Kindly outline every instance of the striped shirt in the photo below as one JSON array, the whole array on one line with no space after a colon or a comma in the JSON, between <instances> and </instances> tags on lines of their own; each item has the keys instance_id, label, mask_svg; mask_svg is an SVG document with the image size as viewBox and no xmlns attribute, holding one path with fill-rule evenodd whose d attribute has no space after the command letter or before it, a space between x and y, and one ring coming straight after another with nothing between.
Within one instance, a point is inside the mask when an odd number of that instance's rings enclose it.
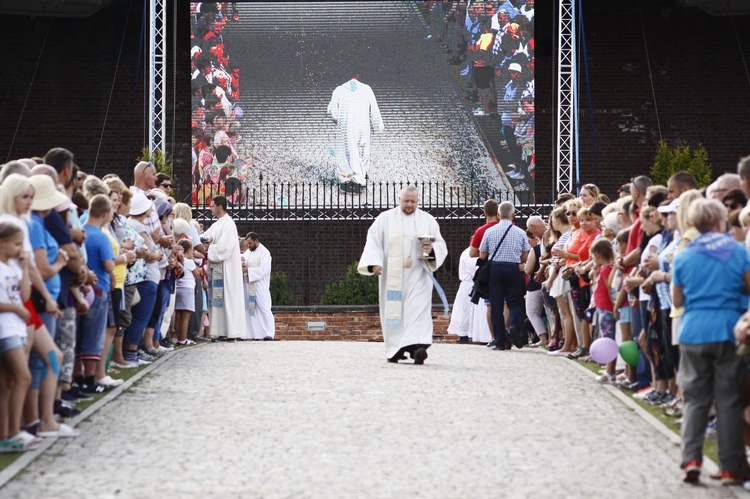
<instances>
[{"instance_id":1,"label":"striped shirt","mask_svg":"<svg viewBox=\"0 0 750 499\"><path fill-rule=\"evenodd\" d=\"M530 251L530 247L527 236L524 230L512 225L511 220L501 220L500 222L486 231L479 249L480 251L488 253L488 258L491 258L509 227L511 227L497 252L491 260L495 262L516 263L521 263L522 253Z\"/></svg>"}]
</instances>

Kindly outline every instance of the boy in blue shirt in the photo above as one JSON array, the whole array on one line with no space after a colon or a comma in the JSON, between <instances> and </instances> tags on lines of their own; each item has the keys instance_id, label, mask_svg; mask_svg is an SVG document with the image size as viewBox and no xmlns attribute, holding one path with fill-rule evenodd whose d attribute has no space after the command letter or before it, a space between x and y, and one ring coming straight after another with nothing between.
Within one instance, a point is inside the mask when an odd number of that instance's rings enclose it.
<instances>
[{"instance_id":1,"label":"boy in blue shirt","mask_svg":"<svg viewBox=\"0 0 750 499\"><path fill-rule=\"evenodd\" d=\"M112 212L111 200L108 196L100 194L93 197L89 202L89 217L83 228L87 235L85 245L88 256L87 264L97 277L98 281L93 287L94 299L87 313L77 319L76 358L74 378L83 393L100 393L105 391L105 386L97 385L94 379L96 366L101 357L105 336L109 303L110 283L110 276L114 269L114 255L110 241L100 228L111 220Z\"/></svg>"}]
</instances>

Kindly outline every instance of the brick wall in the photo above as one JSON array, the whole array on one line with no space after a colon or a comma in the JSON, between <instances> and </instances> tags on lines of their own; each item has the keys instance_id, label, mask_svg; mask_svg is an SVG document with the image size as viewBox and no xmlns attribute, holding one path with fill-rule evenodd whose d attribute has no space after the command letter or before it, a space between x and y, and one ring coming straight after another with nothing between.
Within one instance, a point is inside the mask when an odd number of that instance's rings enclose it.
<instances>
[{"instance_id":1,"label":"brick wall","mask_svg":"<svg viewBox=\"0 0 750 499\"><path fill-rule=\"evenodd\" d=\"M274 310L276 325L276 340L301 340L324 341L328 340L345 341L362 341L379 342L383 341L378 313L375 307L364 307L333 310L323 310L312 307L305 309L286 307L281 307ZM432 313L434 328L433 341L437 343L444 342L457 341L457 336L446 334L449 321L441 312L436 311ZM325 331L308 331L308 322L325 322Z\"/></svg>"},{"instance_id":2,"label":"brick wall","mask_svg":"<svg viewBox=\"0 0 750 499\"><path fill-rule=\"evenodd\" d=\"M672 0L637 2L627 0L589 1L583 3L592 109L590 113L581 53L579 142L580 148L581 181L598 183L608 195L614 195L617 187L633 176L649 172L658 141L663 137L671 142L684 140L691 145L704 144L717 176L726 171L735 171L738 158L750 153L750 119L750 83L746 71L750 48L750 16L734 17L712 17L697 8L684 8ZM538 191L552 193L552 166L555 162L555 130L556 36L552 35L553 21L558 12L551 2L537 2L536 15L538 45L536 71L537 81L537 131ZM641 30L642 12L645 41ZM594 133L589 120L593 115ZM648 67L650 61L653 89ZM596 162L593 146L596 141Z\"/></svg>"}]
</instances>

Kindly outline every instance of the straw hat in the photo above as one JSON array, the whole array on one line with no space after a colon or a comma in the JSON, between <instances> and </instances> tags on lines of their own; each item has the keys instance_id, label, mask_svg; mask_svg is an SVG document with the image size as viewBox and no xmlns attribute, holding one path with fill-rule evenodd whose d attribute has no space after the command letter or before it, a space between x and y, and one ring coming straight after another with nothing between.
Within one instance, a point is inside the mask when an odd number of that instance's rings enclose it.
<instances>
[{"instance_id":1,"label":"straw hat","mask_svg":"<svg viewBox=\"0 0 750 499\"><path fill-rule=\"evenodd\" d=\"M58 191L51 177L43 174L34 175L28 179L36 191L32 202L31 209L35 211L43 211L55 208L68 200L67 196Z\"/></svg>"}]
</instances>

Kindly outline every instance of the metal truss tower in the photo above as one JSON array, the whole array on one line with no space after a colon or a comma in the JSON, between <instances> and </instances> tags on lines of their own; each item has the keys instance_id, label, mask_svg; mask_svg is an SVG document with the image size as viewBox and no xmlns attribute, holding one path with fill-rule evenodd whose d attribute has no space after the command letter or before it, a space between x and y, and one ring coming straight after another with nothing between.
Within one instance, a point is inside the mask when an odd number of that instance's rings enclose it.
<instances>
[{"instance_id":1,"label":"metal truss tower","mask_svg":"<svg viewBox=\"0 0 750 499\"><path fill-rule=\"evenodd\" d=\"M166 100L166 43L167 37L166 4L168 0L148 0L150 13L149 50L150 50L149 65L149 130L148 145L152 154L157 150L164 151L166 112L165 104Z\"/></svg>"},{"instance_id":2,"label":"metal truss tower","mask_svg":"<svg viewBox=\"0 0 750 499\"><path fill-rule=\"evenodd\" d=\"M575 45L576 35L575 21L576 17L575 0L559 0L558 33L557 103L557 132L555 196L563 192L575 193L574 169L576 153L577 117L577 85L576 70L577 66Z\"/></svg>"}]
</instances>

